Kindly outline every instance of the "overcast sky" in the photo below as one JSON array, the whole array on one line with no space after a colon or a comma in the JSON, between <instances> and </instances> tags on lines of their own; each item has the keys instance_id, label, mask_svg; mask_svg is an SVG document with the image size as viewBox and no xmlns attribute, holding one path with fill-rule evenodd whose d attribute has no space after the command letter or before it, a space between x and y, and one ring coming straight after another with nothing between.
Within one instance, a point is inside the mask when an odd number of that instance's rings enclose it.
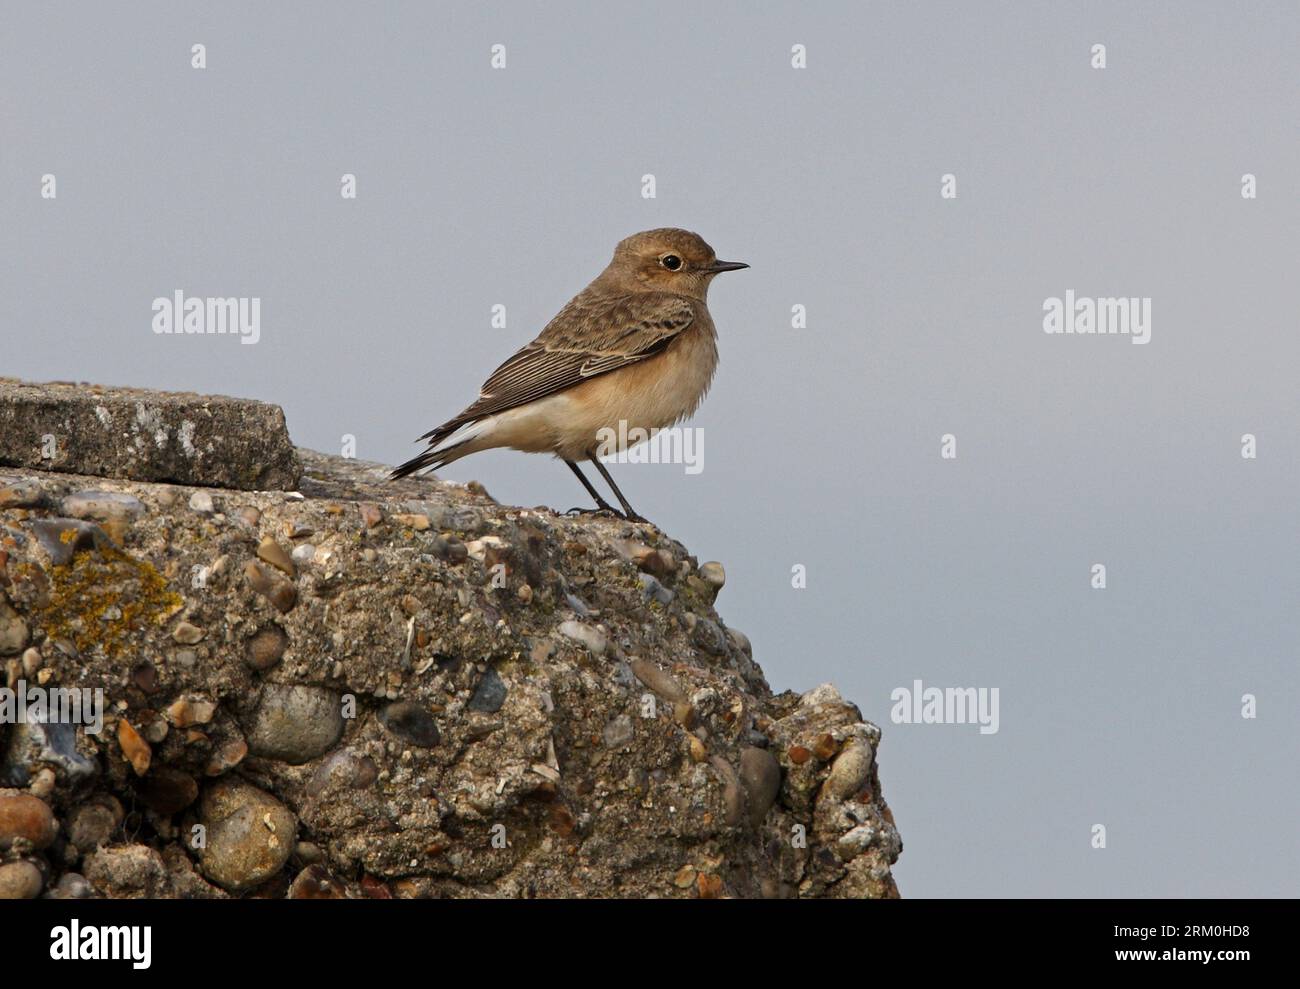
<instances>
[{"instance_id":1,"label":"overcast sky","mask_svg":"<svg viewBox=\"0 0 1300 989\"><path fill-rule=\"evenodd\" d=\"M880 776L906 846L895 873L904 896L1295 896L1300 868L1297 786L1300 400L1297 339L1300 9L1293 3L756 4L716 0L710 4L8 4L0 37L0 283L3 374L233 394L282 403L298 444L336 453L350 434L359 457L395 464L417 452L413 438L467 405L488 373L600 271L620 237L658 225L685 226L752 270L720 276L710 294L723 360L713 391L692 422L705 437L701 473L670 464L611 468L636 509L729 575L717 607L748 636L773 688L803 690L831 680L883 729ZM480 481L502 502L567 508L586 499L562 464L496 451L452 464L444 477ZM174 294L260 298L260 341L152 333L152 300ZM999 690L998 732L966 724L893 724L890 693L915 682ZM1150 299L1150 338L1044 333L1045 301L1074 297ZM342 175L356 176L356 199L341 196ZM43 175L55 176L57 198L41 197Z\"/></svg>"}]
</instances>

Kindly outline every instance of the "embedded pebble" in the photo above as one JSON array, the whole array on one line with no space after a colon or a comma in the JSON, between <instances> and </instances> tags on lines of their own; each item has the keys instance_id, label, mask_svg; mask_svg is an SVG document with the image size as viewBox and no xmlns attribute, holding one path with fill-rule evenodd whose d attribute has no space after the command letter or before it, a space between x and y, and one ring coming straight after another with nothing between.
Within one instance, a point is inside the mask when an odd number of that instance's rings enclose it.
<instances>
[{"instance_id":1,"label":"embedded pebble","mask_svg":"<svg viewBox=\"0 0 1300 989\"><path fill-rule=\"evenodd\" d=\"M698 572L701 579L717 591L721 589L725 584L726 577L723 565L715 560L701 565Z\"/></svg>"},{"instance_id":2,"label":"embedded pebble","mask_svg":"<svg viewBox=\"0 0 1300 989\"><path fill-rule=\"evenodd\" d=\"M131 765L137 776L143 776L149 769L152 758L151 746L134 728L125 717L119 719L117 726L117 737L123 755Z\"/></svg>"},{"instance_id":3,"label":"embedded pebble","mask_svg":"<svg viewBox=\"0 0 1300 989\"><path fill-rule=\"evenodd\" d=\"M675 596L675 592L665 586L653 575L643 572L638 575L642 588L643 600L647 602L655 601L665 606L670 605Z\"/></svg>"},{"instance_id":4,"label":"embedded pebble","mask_svg":"<svg viewBox=\"0 0 1300 989\"><path fill-rule=\"evenodd\" d=\"M186 728L211 722L217 707L216 703L205 698L185 696L178 699L166 709L165 714L168 721L177 728Z\"/></svg>"},{"instance_id":5,"label":"embedded pebble","mask_svg":"<svg viewBox=\"0 0 1300 989\"><path fill-rule=\"evenodd\" d=\"M337 743L343 732L344 724L339 695L331 689L304 685L267 684L262 687L261 698L248 733L248 748L253 754L295 765L307 762L325 753Z\"/></svg>"},{"instance_id":6,"label":"embedded pebble","mask_svg":"<svg viewBox=\"0 0 1300 989\"><path fill-rule=\"evenodd\" d=\"M703 763L708 757L707 748L701 739L692 734L689 738L689 750L692 761L696 763Z\"/></svg>"},{"instance_id":7,"label":"embedded pebble","mask_svg":"<svg viewBox=\"0 0 1300 989\"><path fill-rule=\"evenodd\" d=\"M246 565L244 572L247 582L255 591L263 596L281 613L287 613L297 604L297 589L293 584L282 578L275 577L259 564L250 560Z\"/></svg>"},{"instance_id":8,"label":"embedded pebble","mask_svg":"<svg viewBox=\"0 0 1300 989\"><path fill-rule=\"evenodd\" d=\"M393 521L403 526L419 531L424 531L430 528L430 521L427 515L415 513L399 513L391 516Z\"/></svg>"},{"instance_id":9,"label":"embedded pebble","mask_svg":"<svg viewBox=\"0 0 1300 989\"><path fill-rule=\"evenodd\" d=\"M4 598L0 596L0 656L17 655L25 652L29 639L29 628L26 621L14 610Z\"/></svg>"},{"instance_id":10,"label":"embedded pebble","mask_svg":"<svg viewBox=\"0 0 1300 989\"><path fill-rule=\"evenodd\" d=\"M0 795L0 851L9 850L17 840L27 840L34 849L43 849L52 843L57 833L57 827L52 811L44 801L28 794Z\"/></svg>"},{"instance_id":11,"label":"embedded pebble","mask_svg":"<svg viewBox=\"0 0 1300 989\"><path fill-rule=\"evenodd\" d=\"M73 518L103 522L115 521L130 522L144 513L145 507L139 499L129 494L95 490L76 492L64 498L61 505L61 510L65 515Z\"/></svg>"},{"instance_id":12,"label":"embedded pebble","mask_svg":"<svg viewBox=\"0 0 1300 989\"><path fill-rule=\"evenodd\" d=\"M467 545L454 537L449 537L440 535L433 541L432 552L435 557L454 564L464 563L469 555L469 551Z\"/></svg>"},{"instance_id":13,"label":"embedded pebble","mask_svg":"<svg viewBox=\"0 0 1300 989\"><path fill-rule=\"evenodd\" d=\"M48 713L35 717L29 710L28 720L9 726L7 751L0 766L0 785L26 786L41 767L56 767L65 783L75 786L97 775L100 769L98 762L77 751L77 727L65 721L47 722Z\"/></svg>"},{"instance_id":14,"label":"embedded pebble","mask_svg":"<svg viewBox=\"0 0 1300 989\"><path fill-rule=\"evenodd\" d=\"M39 869L28 861L16 861L0 865L0 900L10 900L33 899L40 894L43 884L43 878Z\"/></svg>"},{"instance_id":15,"label":"embedded pebble","mask_svg":"<svg viewBox=\"0 0 1300 989\"><path fill-rule=\"evenodd\" d=\"M35 537L36 543L54 567L67 565L78 551L90 549L103 545L108 541L108 537L99 526L81 519L53 518L28 520L25 524Z\"/></svg>"},{"instance_id":16,"label":"embedded pebble","mask_svg":"<svg viewBox=\"0 0 1300 989\"><path fill-rule=\"evenodd\" d=\"M747 656L752 659L753 652L751 643L747 636L734 628L728 627L727 634L733 645Z\"/></svg>"},{"instance_id":17,"label":"embedded pebble","mask_svg":"<svg viewBox=\"0 0 1300 989\"><path fill-rule=\"evenodd\" d=\"M840 800L847 799L860 791L869 779L874 754L870 745L854 739L848 743L835 758L828 776L822 788L823 795Z\"/></svg>"},{"instance_id":18,"label":"embedded pebble","mask_svg":"<svg viewBox=\"0 0 1300 989\"><path fill-rule=\"evenodd\" d=\"M257 557L292 577L296 577L296 569L290 556L278 542L271 536L266 536L261 541L257 550Z\"/></svg>"},{"instance_id":19,"label":"embedded pebble","mask_svg":"<svg viewBox=\"0 0 1300 989\"><path fill-rule=\"evenodd\" d=\"M0 487L0 509L17 508L37 508L45 506L48 502L48 497L39 482L32 480L21 480Z\"/></svg>"},{"instance_id":20,"label":"embedded pebble","mask_svg":"<svg viewBox=\"0 0 1300 989\"><path fill-rule=\"evenodd\" d=\"M201 514L212 514L215 510L215 504L212 495L205 491L196 491L191 496L188 503L192 510Z\"/></svg>"},{"instance_id":21,"label":"embedded pebble","mask_svg":"<svg viewBox=\"0 0 1300 989\"><path fill-rule=\"evenodd\" d=\"M478 684L474 694L468 704L468 709L485 713L496 713L503 705L507 695L507 688L504 682L493 668L489 668L483 675Z\"/></svg>"},{"instance_id":22,"label":"embedded pebble","mask_svg":"<svg viewBox=\"0 0 1300 989\"><path fill-rule=\"evenodd\" d=\"M560 624L558 630L560 634L587 647L594 656L603 654L607 646L607 637L602 631L594 627L571 620L568 620Z\"/></svg>"},{"instance_id":23,"label":"embedded pebble","mask_svg":"<svg viewBox=\"0 0 1300 989\"><path fill-rule=\"evenodd\" d=\"M363 789L374 783L378 777L378 768L371 757L351 749L343 749L329 756L314 773L307 786L307 793L316 798L333 784L350 789Z\"/></svg>"},{"instance_id":24,"label":"embedded pebble","mask_svg":"<svg viewBox=\"0 0 1300 989\"><path fill-rule=\"evenodd\" d=\"M379 721L384 727L398 737L418 747L429 748L439 745L440 735L434 716L417 702L409 701L391 703L379 714Z\"/></svg>"},{"instance_id":25,"label":"embedded pebble","mask_svg":"<svg viewBox=\"0 0 1300 989\"><path fill-rule=\"evenodd\" d=\"M249 750L248 744L242 737L236 736L225 741L216 748L209 759L204 771L207 776L218 776L239 765L248 754Z\"/></svg>"},{"instance_id":26,"label":"embedded pebble","mask_svg":"<svg viewBox=\"0 0 1300 989\"><path fill-rule=\"evenodd\" d=\"M755 827L760 826L777 797L781 783L781 771L778 761L770 751L752 746L743 748L740 754L740 777L746 791L750 823Z\"/></svg>"},{"instance_id":27,"label":"embedded pebble","mask_svg":"<svg viewBox=\"0 0 1300 989\"><path fill-rule=\"evenodd\" d=\"M313 561L316 551L316 546L310 543L302 543L294 547L290 555L292 560L295 565L306 565Z\"/></svg>"},{"instance_id":28,"label":"embedded pebble","mask_svg":"<svg viewBox=\"0 0 1300 989\"><path fill-rule=\"evenodd\" d=\"M245 659L248 666L254 670L263 671L271 668L280 662L288 643L288 635L278 625L268 625L256 633L249 641Z\"/></svg>"},{"instance_id":29,"label":"embedded pebble","mask_svg":"<svg viewBox=\"0 0 1300 989\"><path fill-rule=\"evenodd\" d=\"M687 694L675 677L658 667L654 662L641 658L634 658L629 664L635 676L646 686L662 698L673 703L687 702Z\"/></svg>"},{"instance_id":30,"label":"embedded pebble","mask_svg":"<svg viewBox=\"0 0 1300 989\"><path fill-rule=\"evenodd\" d=\"M25 650L22 656L22 664L24 675L29 678L35 677L41 669L43 664L43 658L39 650L33 647ZM4 651L0 646L0 652Z\"/></svg>"},{"instance_id":31,"label":"embedded pebble","mask_svg":"<svg viewBox=\"0 0 1300 989\"><path fill-rule=\"evenodd\" d=\"M297 822L293 814L271 795L247 782L236 779L223 779L210 786L201 799L199 817L206 830L206 842L197 850L203 873L211 880L229 892L238 893L252 889L273 876L284 867L295 845Z\"/></svg>"},{"instance_id":32,"label":"embedded pebble","mask_svg":"<svg viewBox=\"0 0 1300 989\"><path fill-rule=\"evenodd\" d=\"M698 616L692 615L695 620L687 623L691 626L691 641L710 655L721 656L727 655L727 638L717 624L710 619Z\"/></svg>"},{"instance_id":33,"label":"embedded pebble","mask_svg":"<svg viewBox=\"0 0 1300 989\"><path fill-rule=\"evenodd\" d=\"M206 635L205 630L183 620L172 633L173 640L180 644L189 645L198 644Z\"/></svg>"},{"instance_id":34,"label":"embedded pebble","mask_svg":"<svg viewBox=\"0 0 1300 989\"><path fill-rule=\"evenodd\" d=\"M290 885L287 896L288 899L344 899L348 897L345 885L332 877L324 867L318 864L311 864L302 869Z\"/></svg>"}]
</instances>

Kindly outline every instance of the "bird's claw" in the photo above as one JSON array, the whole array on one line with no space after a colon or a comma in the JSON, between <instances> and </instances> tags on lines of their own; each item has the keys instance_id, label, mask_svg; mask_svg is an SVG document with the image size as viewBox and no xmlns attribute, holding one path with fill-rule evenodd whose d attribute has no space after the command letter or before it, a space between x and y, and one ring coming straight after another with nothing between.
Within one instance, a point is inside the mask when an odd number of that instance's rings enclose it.
<instances>
[{"instance_id":1,"label":"bird's claw","mask_svg":"<svg viewBox=\"0 0 1300 989\"><path fill-rule=\"evenodd\" d=\"M563 513L567 516L594 515L623 519L623 515L608 505L603 507L589 508L574 507Z\"/></svg>"}]
</instances>

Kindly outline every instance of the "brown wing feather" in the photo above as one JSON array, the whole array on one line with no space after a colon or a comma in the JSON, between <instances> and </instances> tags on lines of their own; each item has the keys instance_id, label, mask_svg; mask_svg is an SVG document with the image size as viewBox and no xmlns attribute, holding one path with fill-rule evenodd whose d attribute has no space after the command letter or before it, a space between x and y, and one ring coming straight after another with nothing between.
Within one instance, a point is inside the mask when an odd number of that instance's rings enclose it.
<instances>
[{"instance_id":1,"label":"brown wing feather","mask_svg":"<svg viewBox=\"0 0 1300 989\"><path fill-rule=\"evenodd\" d=\"M535 340L519 350L494 371L481 388L479 399L456 417L421 438L444 437L464 423L516 407L566 389L591 378L642 360L660 351L695 320L695 311L689 300L663 292L613 297L584 292L564 307Z\"/></svg>"}]
</instances>

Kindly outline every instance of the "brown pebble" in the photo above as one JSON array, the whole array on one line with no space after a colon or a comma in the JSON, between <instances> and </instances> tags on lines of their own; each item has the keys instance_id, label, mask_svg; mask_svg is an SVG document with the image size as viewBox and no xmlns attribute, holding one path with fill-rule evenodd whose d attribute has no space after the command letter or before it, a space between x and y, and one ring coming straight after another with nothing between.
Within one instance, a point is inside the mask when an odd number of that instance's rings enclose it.
<instances>
[{"instance_id":1,"label":"brown pebble","mask_svg":"<svg viewBox=\"0 0 1300 989\"><path fill-rule=\"evenodd\" d=\"M191 645L195 644L202 640L206 634L205 630L183 620L172 633L173 640L180 644Z\"/></svg>"},{"instance_id":2,"label":"brown pebble","mask_svg":"<svg viewBox=\"0 0 1300 989\"><path fill-rule=\"evenodd\" d=\"M287 898L292 899L346 899L346 891L343 884L331 876L322 866L313 864L303 869L290 885Z\"/></svg>"},{"instance_id":3,"label":"brown pebble","mask_svg":"<svg viewBox=\"0 0 1300 989\"><path fill-rule=\"evenodd\" d=\"M247 756L249 749L247 742L240 736L229 740L222 744L213 752L205 768L205 775L210 776L218 776L237 766Z\"/></svg>"},{"instance_id":4,"label":"brown pebble","mask_svg":"<svg viewBox=\"0 0 1300 989\"><path fill-rule=\"evenodd\" d=\"M632 551L632 556L639 569L658 577L663 577L676 570L676 562L671 554L663 550L637 545Z\"/></svg>"},{"instance_id":5,"label":"brown pebble","mask_svg":"<svg viewBox=\"0 0 1300 989\"><path fill-rule=\"evenodd\" d=\"M34 899L40 894L43 884L43 880L40 870L28 861L17 861L0 865L0 900Z\"/></svg>"},{"instance_id":6,"label":"brown pebble","mask_svg":"<svg viewBox=\"0 0 1300 989\"><path fill-rule=\"evenodd\" d=\"M706 746L697 736L691 735L689 744L690 754L693 761L697 763L702 763L707 759L708 755Z\"/></svg>"},{"instance_id":7,"label":"brown pebble","mask_svg":"<svg viewBox=\"0 0 1300 989\"><path fill-rule=\"evenodd\" d=\"M35 850L44 848L52 843L57 833L57 826L51 810L42 800L27 794L17 794L9 796L0 796L0 851L9 849L17 840L26 839Z\"/></svg>"},{"instance_id":8,"label":"brown pebble","mask_svg":"<svg viewBox=\"0 0 1300 989\"><path fill-rule=\"evenodd\" d=\"M125 717L119 719L117 729L117 738L123 754L132 767L137 776L143 776L149 769L152 758L152 753L150 745L134 728Z\"/></svg>"},{"instance_id":9,"label":"brown pebble","mask_svg":"<svg viewBox=\"0 0 1300 989\"><path fill-rule=\"evenodd\" d=\"M722 877L713 874L699 873L697 880L698 893L701 899L716 899L721 897L723 888Z\"/></svg>"},{"instance_id":10,"label":"brown pebble","mask_svg":"<svg viewBox=\"0 0 1300 989\"><path fill-rule=\"evenodd\" d=\"M800 745L791 745L787 751L787 754L793 764L797 765L801 765L807 762L812 756L812 752L808 749Z\"/></svg>"},{"instance_id":11,"label":"brown pebble","mask_svg":"<svg viewBox=\"0 0 1300 989\"><path fill-rule=\"evenodd\" d=\"M246 663L250 668L260 671L265 671L280 662L288 643L288 635L278 625L268 625L256 633L249 641L246 656Z\"/></svg>"},{"instance_id":12,"label":"brown pebble","mask_svg":"<svg viewBox=\"0 0 1300 989\"><path fill-rule=\"evenodd\" d=\"M823 733L814 741L813 752L819 760L826 761L832 758L838 750L838 745L833 737L830 733Z\"/></svg>"},{"instance_id":13,"label":"brown pebble","mask_svg":"<svg viewBox=\"0 0 1300 989\"><path fill-rule=\"evenodd\" d=\"M675 875L673 881L674 885L683 889L688 888L696 883L697 873L694 867L690 865L685 865Z\"/></svg>"},{"instance_id":14,"label":"brown pebble","mask_svg":"<svg viewBox=\"0 0 1300 989\"><path fill-rule=\"evenodd\" d=\"M415 513L416 514L394 514L391 519L399 524L418 531L424 531L430 528L430 521L427 515Z\"/></svg>"},{"instance_id":15,"label":"brown pebble","mask_svg":"<svg viewBox=\"0 0 1300 989\"><path fill-rule=\"evenodd\" d=\"M697 712L693 705L686 701L675 703L673 709L673 718L676 723L689 731L695 726L697 718Z\"/></svg>"},{"instance_id":16,"label":"brown pebble","mask_svg":"<svg viewBox=\"0 0 1300 989\"><path fill-rule=\"evenodd\" d=\"M275 567L291 577L296 577L296 568L289 555L272 536L266 536L261 541L257 550L257 556L265 562Z\"/></svg>"},{"instance_id":17,"label":"brown pebble","mask_svg":"<svg viewBox=\"0 0 1300 989\"><path fill-rule=\"evenodd\" d=\"M244 570L246 580L255 591L265 597L280 613L287 613L297 604L297 588L287 581L274 576L254 561L249 561Z\"/></svg>"},{"instance_id":18,"label":"brown pebble","mask_svg":"<svg viewBox=\"0 0 1300 989\"><path fill-rule=\"evenodd\" d=\"M376 505L367 503L363 503L359 507L360 514L364 525L368 528L373 528L384 522L384 515L380 508Z\"/></svg>"},{"instance_id":19,"label":"brown pebble","mask_svg":"<svg viewBox=\"0 0 1300 989\"><path fill-rule=\"evenodd\" d=\"M167 720L174 726L178 728L187 728L199 724L206 724L211 721L217 706L215 702L201 698L181 697L166 709Z\"/></svg>"}]
</instances>

